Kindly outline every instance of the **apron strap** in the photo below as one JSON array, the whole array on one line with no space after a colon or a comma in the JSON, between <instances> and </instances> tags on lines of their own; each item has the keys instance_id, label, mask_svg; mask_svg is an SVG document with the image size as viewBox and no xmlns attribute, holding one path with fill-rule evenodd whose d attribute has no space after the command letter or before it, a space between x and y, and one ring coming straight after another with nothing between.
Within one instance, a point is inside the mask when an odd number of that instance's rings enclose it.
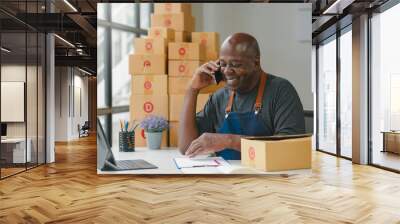
<instances>
[{"instance_id":1,"label":"apron strap","mask_svg":"<svg viewBox=\"0 0 400 224\"><path fill-rule=\"evenodd\" d=\"M266 73L262 73L261 76L260 85L259 83L258 91L255 104L254 107L256 115L261 109L262 105L262 100L264 92L264 90L266 85L267 75ZM235 92L236 91L231 91L228 103L225 109L225 113L227 114L225 116L226 118L231 111L233 103Z\"/></svg>"},{"instance_id":2,"label":"apron strap","mask_svg":"<svg viewBox=\"0 0 400 224\"><path fill-rule=\"evenodd\" d=\"M233 106L233 101L235 93L235 91L231 91L228 103L225 109L226 116L231 112L232 104Z\"/></svg>"},{"instance_id":3,"label":"apron strap","mask_svg":"<svg viewBox=\"0 0 400 224\"><path fill-rule=\"evenodd\" d=\"M261 109L262 107L262 101L265 88L266 85L267 75L268 74L264 73L262 74L261 75L261 79L260 84L259 86L257 95L256 100L254 107L256 115Z\"/></svg>"}]
</instances>

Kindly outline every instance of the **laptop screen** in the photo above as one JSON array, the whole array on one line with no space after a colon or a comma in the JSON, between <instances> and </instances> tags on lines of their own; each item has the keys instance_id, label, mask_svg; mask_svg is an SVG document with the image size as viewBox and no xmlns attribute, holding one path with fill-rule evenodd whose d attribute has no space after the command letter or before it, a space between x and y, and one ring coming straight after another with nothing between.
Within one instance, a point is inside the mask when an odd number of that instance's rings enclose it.
<instances>
[{"instance_id":1,"label":"laptop screen","mask_svg":"<svg viewBox=\"0 0 400 224\"><path fill-rule=\"evenodd\" d=\"M97 168L100 169L107 163L107 164L111 163L112 165L116 165L115 159L112 152L111 147L105 135L104 129L103 129L101 124L98 118L97 119Z\"/></svg>"},{"instance_id":2,"label":"laptop screen","mask_svg":"<svg viewBox=\"0 0 400 224\"><path fill-rule=\"evenodd\" d=\"M7 136L7 124L5 123L1 123L1 136Z\"/></svg>"}]
</instances>

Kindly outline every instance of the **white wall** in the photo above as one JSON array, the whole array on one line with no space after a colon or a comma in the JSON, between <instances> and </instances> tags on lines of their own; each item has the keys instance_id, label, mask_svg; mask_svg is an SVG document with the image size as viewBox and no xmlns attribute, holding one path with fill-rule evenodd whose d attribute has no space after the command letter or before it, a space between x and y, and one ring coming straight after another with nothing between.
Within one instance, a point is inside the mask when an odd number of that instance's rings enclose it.
<instances>
[{"instance_id":1,"label":"white wall","mask_svg":"<svg viewBox=\"0 0 400 224\"><path fill-rule=\"evenodd\" d=\"M69 67L56 67L55 94L55 114L56 126L55 141L69 141L78 138L78 124L83 125L84 122L88 120L88 78L83 76L81 72L76 69ZM82 113L80 115L79 106L81 104ZM80 90L81 98L79 95L79 89ZM79 103L79 99L80 97L81 103Z\"/></svg>"},{"instance_id":2,"label":"white wall","mask_svg":"<svg viewBox=\"0 0 400 224\"><path fill-rule=\"evenodd\" d=\"M300 96L305 110L313 110L313 98L311 86L311 40L312 36L311 29L311 4L296 4L292 3L288 4L242 3L208 3L206 4L198 3L192 5L192 13L196 19L196 31L213 32L220 32L221 44L224 39L233 33L238 32L244 32L252 34L259 42L261 53L262 66L265 71L272 74L286 78L294 85Z\"/></svg>"}]
</instances>

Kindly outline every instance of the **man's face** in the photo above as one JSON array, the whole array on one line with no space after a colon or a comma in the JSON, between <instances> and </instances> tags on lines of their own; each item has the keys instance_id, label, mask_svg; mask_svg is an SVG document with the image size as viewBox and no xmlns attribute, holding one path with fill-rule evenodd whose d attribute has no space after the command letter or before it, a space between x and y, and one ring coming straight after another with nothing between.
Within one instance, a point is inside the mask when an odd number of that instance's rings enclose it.
<instances>
[{"instance_id":1,"label":"man's face","mask_svg":"<svg viewBox=\"0 0 400 224\"><path fill-rule=\"evenodd\" d=\"M227 83L227 87L232 90L240 92L247 89L251 82L254 77L253 75L256 71L258 65L257 60L253 57L246 56L245 54L236 52L231 49L227 48L220 49L221 50L219 63L221 67L221 72L223 73Z\"/></svg>"}]
</instances>

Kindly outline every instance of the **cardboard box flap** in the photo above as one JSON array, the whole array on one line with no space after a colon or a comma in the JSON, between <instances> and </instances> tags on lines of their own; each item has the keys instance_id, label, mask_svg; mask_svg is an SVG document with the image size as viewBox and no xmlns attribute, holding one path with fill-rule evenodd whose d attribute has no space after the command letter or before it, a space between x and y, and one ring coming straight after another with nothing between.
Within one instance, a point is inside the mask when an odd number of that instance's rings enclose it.
<instances>
[{"instance_id":1,"label":"cardboard box flap","mask_svg":"<svg viewBox=\"0 0 400 224\"><path fill-rule=\"evenodd\" d=\"M311 134L298 134L296 135L284 135L266 136L256 136L242 137L242 138L250 140L257 140L272 141L285 140L292 139L303 138L310 137L313 135Z\"/></svg>"}]
</instances>

